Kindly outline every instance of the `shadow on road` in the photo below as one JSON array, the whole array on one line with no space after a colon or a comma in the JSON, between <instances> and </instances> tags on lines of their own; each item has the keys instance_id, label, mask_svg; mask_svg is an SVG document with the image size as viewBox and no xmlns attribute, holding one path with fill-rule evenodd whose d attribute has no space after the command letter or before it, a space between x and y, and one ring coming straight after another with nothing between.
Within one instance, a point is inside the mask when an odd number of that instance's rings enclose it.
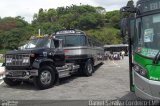
<instances>
[{"instance_id":1,"label":"shadow on road","mask_svg":"<svg viewBox=\"0 0 160 106\"><path fill-rule=\"evenodd\" d=\"M17 86L11 87L9 86L5 84L6 85L2 85L2 87L7 88L19 89L26 90L37 90L32 82L25 81L21 83L22 84Z\"/></svg>"},{"instance_id":2,"label":"shadow on road","mask_svg":"<svg viewBox=\"0 0 160 106\"><path fill-rule=\"evenodd\" d=\"M159 106L160 105L157 101L149 100L142 99L136 96L135 93L131 92L128 92L128 93L120 98L119 97L116 101L115 99L116 103L118 100L120 105L121 103L121 106ZM118 106L116 105L111 105L114 106Z\"/></svg>"},{"instance_id":3,"label":"shadow on road","mask_svg":"<svg viewBox=\"0 0 160 106\"><path fill-rule=\"evenodd\" d=\"M136 93L130 92L129 92L120 98L117 99L120 100L140 100L140 98L139 98L134 94Z\"/></svg>"},{"instance_id":4,"label":"shadow on road","mask_svg":"<svg viewBox=\"0 0 160 106\"><path fill-rule=\"evenodd\" d=\"M95 71L97 71L104 63L103 62L94 67Z\"/></svg>"},{"instance_id":5,"label":"shadow on road","mask_svg":"<svg viewBox=\"0 0 160 106\"><path fill-rule=\"evenodd\" d=\"M23 83L22 81L22 84L18 86L10 87L5 84L1 85L2 87L7 88L19 89L28 90L37 90L34 85L33 82L24 81ZM84 75L81 75L77 73L73 75L65 78L61 78L57 84L54 86L57 86L65 84L70 82L77 78L82 77L86 78L85 77ZM102 64L100 64L95 67L95 72L99 69Z\"/></svg>"}]
</instances>

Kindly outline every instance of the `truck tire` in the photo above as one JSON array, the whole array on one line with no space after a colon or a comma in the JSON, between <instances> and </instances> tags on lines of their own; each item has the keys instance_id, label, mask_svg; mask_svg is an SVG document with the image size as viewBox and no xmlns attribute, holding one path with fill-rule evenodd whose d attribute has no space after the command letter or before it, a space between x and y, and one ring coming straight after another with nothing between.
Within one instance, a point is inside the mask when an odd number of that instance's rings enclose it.
<instances>
[{"instance_id":1,"label":"truck tire","mask_svg":"<svg viewBox=\"0 0 160 106\"><path fill-rule=\"evenodd\" d=\"M22 81L20 81L13 79L7 78L5 78L3 79L5 83L9 86L15 86L20 85Z\"/></svg>"},{"instance_id":2,"label":"truck tire","mask_svg":"<svg viewBox=\"0 0 160 106\"><path fill-rule=\"evenodd\" d=\"M41 90L51 88L53 86L56 79L55 69L51 68L53 67L47 66L43 66L43 67L39 69L39 75L36 77L34 77L34 83L37 88Z\"/></svg>"},{"instance_id":3,"label":"truck tire","mask_svg":"<svg viewBox=\"0 0 160 106\"><path fill-rule=\"evenodd\" d=\"M89 61L86 61L85 66L84 64L83 72L85 76L92 76L92 74L94 71L94 69L93 64L91 60L87 60Z\"/></svg>"}]
</instances>

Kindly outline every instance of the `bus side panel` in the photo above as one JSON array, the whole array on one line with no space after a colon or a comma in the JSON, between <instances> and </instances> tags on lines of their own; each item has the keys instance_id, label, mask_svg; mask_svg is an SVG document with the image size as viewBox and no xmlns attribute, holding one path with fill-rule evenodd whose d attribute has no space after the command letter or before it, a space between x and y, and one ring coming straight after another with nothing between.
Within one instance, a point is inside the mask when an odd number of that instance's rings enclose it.
<instances>
[{"instance_id":1,"label":"bus side panel","mask_svg":"<svg viewBox=\"0 0 160 106\"><path fill-rule=\"evenodd\" d=\"M94 65L96 65L100 63L101 61L102 60L98 59L100 56L100 54L102 58L103 56L101 55L104 55L104 52L102 48L98 48L88 47L66 47L68 48L64 48L65 54L68 58L69 59L73 60L82 59L86 60L86 59L90 58L94 60Z\"/></svg>"}]
</instances>

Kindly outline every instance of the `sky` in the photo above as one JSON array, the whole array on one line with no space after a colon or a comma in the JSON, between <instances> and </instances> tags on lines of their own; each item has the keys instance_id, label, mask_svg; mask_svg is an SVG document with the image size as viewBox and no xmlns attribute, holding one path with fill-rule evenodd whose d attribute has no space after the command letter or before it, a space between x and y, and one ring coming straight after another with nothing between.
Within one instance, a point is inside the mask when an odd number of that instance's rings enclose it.
<instances>
[{"instance_id":1,"label":"sky","mask_svg":"<svg viewBox=\"0 0 160 106\"><path fill-rule=\"evenodd\" d=\"M30 23L32 21L34 13L38 13L38 10L41 8L45 9L61 7L62 6L69 6L73 4L78 5L82 4L86 5L86 4L94 6L100 6L105 8L107 10L105 11L119 10L121 7L126 5L128 0L0 0L0 17L5 17L12 16L10 17L20 16L24 17L24 19ZM138 0L134 0L135 2Z\"/></svg>"}]
</instances>

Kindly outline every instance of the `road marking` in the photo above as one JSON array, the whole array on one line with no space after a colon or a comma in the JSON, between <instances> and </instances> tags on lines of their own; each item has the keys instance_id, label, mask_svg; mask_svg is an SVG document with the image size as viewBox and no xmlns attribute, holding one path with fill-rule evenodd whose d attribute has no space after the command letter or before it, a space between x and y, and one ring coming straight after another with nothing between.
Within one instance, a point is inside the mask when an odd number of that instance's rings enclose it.
<instances>
[{"instance_id":1,"label":"road marking","mask_svg":"<svg viewBox=\"0 0 160 106\"><path fill-rule=\"evenodd\" d=\"M4 74L2 76L0 73L0 85L2 85L4 81L3 82Z\"/></svg>"}]
</instances>

